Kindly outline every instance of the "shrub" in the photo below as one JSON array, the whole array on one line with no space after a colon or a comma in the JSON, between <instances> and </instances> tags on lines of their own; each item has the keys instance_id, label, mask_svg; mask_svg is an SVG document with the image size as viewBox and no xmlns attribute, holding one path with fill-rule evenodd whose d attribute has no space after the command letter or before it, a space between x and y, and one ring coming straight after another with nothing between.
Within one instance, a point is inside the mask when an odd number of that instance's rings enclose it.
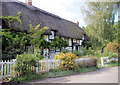
<instances>
[{"instance_id":1,"label":"shrub","mask_svg":"<svg viewBox=\"0 0 120 85\"><path fill-rule=\"evenodd\" d=\"M25 75L18 78L17 76L13 78L11 78L10 82L22 83L26 81L34 80L43 79L44 78L40 73L36 74L30 73L29 74L25 74Z\"/></svg>"},{"instance_id":2,"label":"shrub","mask_svg":"<svg viewBox=\"0 0 120 85\"><path fill-rule=\"evenodd\" d=\"M83 43L82 43L84 47L87 46L87 49L92 46L92 43L89 41L83 41Z\"/></svg>"},{"instance_id":3,"label":"shrub","mask_svg":"<svg viewBox=\"0 0 120 85\"><path fill-rule=\"evenodd\" d=\"M55 60L61 60L63 56L64 56L66 55L62 52L55 54L54 57Z\"/></svg>"},{"instance_id":4,"label":"shrub","mask_svg":"<svg viewBox=\"0 0 120 85\"><path fill-rule=\"evenodd\" d=\"M79 51L75 51L74 53L75 55L80 57L85 55L84 54L84 53Z\"/></svg>"},{"instance_id":5,"label":"shrub","mask_svg":"<svg viewBox=\"0 0 120 85\"><path fill-rule=\"evenodd\" d=\"M80 51L76 52L77 51L73 52L77 55L82 56L92 54L90 55L95 55L95 53L91 48L90 46L88 49L86 47L82 47L81 46Z\"/></svg>"},{"instance_id":6,"label":"shrub","mask_svg":"<svg viewBox=\"0 0 120 85\"><path fill-rule=\"evenodd\" d=\"M80 68L85 68L92 67L96 67L97 65L97 60L93 58L92 58L87 61L83 60L83 61L78 63L77 66Z\"/></svg>"},{"instance_id":7,"label":"shrub","mask_svg":"<svg viewBox=\"0 0 120 85\"><path fill-rule=\"evenodd\" d=\"M64 50L61 52L65 53L68 53L68 49Z\"/></svg>"},{"instance_id":8,"label":"shrub","mask_svg":"<svg viewBox=\"0 0 120 85\"><path fill-rule=\"evenodd\" d=\"M17 71L17 75L18 73L21 77L22 76L26 74L32 72L36 72L35 69L31 69L31 67L34 68L36 67L37 61L39 58L35 55L37 54L29 54L23 53L25 54L18 55L16 59L17 61L16 62L16 66L15 70Z\"/></svg>"},{"instance_id":9,"label":"shrub","mask_svg":"<svg viewBox=\"0 0 120 85\"><path fill-rule=\"evenodd\" d=\"M76 64L75 65L75 60L73 60L79 57L74 54L69 52L70 53L64 53L66 54L62 53L59 53L54 56L55 60L61 60L61 62L59 66L59 69L64 70L75 70Z\"/></svg>"},{"instance_id":10,"label":"shrub","mask_svg":"<svg viewBox=\"0 0 120 85\"><path fill-rule=\"evenodd\" d=\"M83 55L87 55L88 51L86 47L81 47L80 50L80 52L83 52Z\"/></svg>"},{"instance_id":11,"label":"shrub","mask_svg":"<svg viewBox=\"0 0 120 85\"><path fill-rule=\"evenodd\" d=\"M59 69L50 69L49 72L58 72L62 70Z\"/></svg>"},{"instance_id":12,"label":"shrub","mask_svg":"<svg viewBox=\"0 0 120 85\"><path fill-rule=\"evenodd\" d=\"M110 51L109 55L109 59L113 58L117 58L117 54L115 53L111 53Z\"/></svg>"},{"instance_id":13,"label":"shrub","mask_svg":"<svg viewBox=\"0 0 120 85\"><path fill-rule=\"evenodd\" d=\"M105 51L110 52L118 52L117 46L113 43L111 42L109 42L105 48Z\"/></svg>"}]
</instances>

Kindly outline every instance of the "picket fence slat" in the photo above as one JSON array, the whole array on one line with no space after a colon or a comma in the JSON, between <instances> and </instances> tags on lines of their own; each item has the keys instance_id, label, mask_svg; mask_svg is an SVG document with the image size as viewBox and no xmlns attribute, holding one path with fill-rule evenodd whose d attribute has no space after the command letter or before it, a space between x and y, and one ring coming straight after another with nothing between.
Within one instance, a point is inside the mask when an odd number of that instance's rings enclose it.
<instances>
[{"instance_id":1,"label":"picket fence slat","mask_svg":"<svg viewBox=\"0 0 120 85\"><path fill-rule=\"evenodd\" d=\"M2 62L1 73L1 78L2 80L3 72L3 60Z\"/></svg>"},{"instance_id":2,"label":"picket fence slat","mask_svg":"<svg viewBox=\"0 0 120 85\"><path fill-rule=\"evenodd\" d=\"M11 79L12 67L12 63L10 63L10 77Z\"/></svg>"},{"instance_id":3,"label":"picket fence slat","mask_svg":"<svg viewBox=\"0 0 120 85\"><path fill-rule=\"evenodd\" d=\"M7 77L9 77L9 64L7 64ZM9 59L7 62L9 63Z\"/></svg>"},{"instance_id":4,"label":"picket fence slat","mask_svg":"<svg viewBox=\"0 0 120 85\"><path fill-rule=\"evenodd\" d=\"M4 77L6 77L6 59L5 61L4 72Z\"/></svg>"},{"instance_id":5,"label":"picket fence slat","mask_svg":"<svg viewBox=\"0 0 120 85\"><path fill-rule=\"evenodd\" d=\"M12 60L14 61L9 60L11 61L7 60L6 60L3 62L4 61L0 62L1 68L1 75L0 77L1 79L6 78L10 78L8 77L12 78L10 77L15 76L15 72L14 68L15 70L14 66L15 68L15 63L16 59ZM13 65L13 70L12 68ZM13 73L13 74L12 75L12 73Z\"/></svg>"}]
</instances>

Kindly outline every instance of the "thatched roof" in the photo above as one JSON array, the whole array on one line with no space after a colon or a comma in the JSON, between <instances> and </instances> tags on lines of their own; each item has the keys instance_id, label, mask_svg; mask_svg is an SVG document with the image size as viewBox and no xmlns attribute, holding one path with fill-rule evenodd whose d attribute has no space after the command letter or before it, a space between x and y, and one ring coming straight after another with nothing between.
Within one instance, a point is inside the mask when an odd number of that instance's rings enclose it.
<instances>
[{"instance_id":1,"label":"thatched roof","mask_svg":"<svg viewBox=\"0 0 120 85\"><path fill-rule=\"evenodd\" d=\"M21 30L25 30L24 31L29 29L29 24L32 24L34 27L39 24L42 23L41 28L45 26L50 28L44 33L47 34L51 34L50 31L51 30L56 30L57 33L55 34L58 36L70 37L71 38L81 39L81 35L84 34L85 36L85 40L89 40L88 36L85 33L77 24L67 20L63 19L60 17L53 14L40 9L36 7L29 5L24 4L26 3L18 2L2 2L2 12L3 16L12 16L16 17L18 12L21 12L21 18L23 29ZM14 22L12 25L12 27L16 29L16 30L20 28L20 27L19 23Z\"/></svg>"}]
</instances>

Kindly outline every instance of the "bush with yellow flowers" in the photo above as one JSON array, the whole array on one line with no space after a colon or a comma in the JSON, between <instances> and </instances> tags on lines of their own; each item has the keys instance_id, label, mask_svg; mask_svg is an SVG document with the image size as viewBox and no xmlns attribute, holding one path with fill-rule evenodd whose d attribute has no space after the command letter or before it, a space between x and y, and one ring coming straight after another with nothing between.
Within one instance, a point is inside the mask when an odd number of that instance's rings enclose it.
<instances>
[{"instance_id":1,"label":"bush with yellow flowers","mask_svg":"<svg viewBox=\"0 0 120 85\"><path fill-rule=\"evenodd\" d=\"M64 58L65 54L62 52L55 54L54 57L55 60L61 60L63 56Z\"/></svg>"},{"instance_id":2,"label":"bush with yellow flowers","mask_svg":"<svg viewBox=\"0 0 120 85\"><path fill-rule=\"evenodd\" d=\"M60 69L63 70L75 70L76 68L75 59L78 59L79 57L72 53L71 52L67 53L61 53L63 52L56 54L54 57L55 60L61 60L61 62L59 66Z\"/></svg>"}]
</instances>

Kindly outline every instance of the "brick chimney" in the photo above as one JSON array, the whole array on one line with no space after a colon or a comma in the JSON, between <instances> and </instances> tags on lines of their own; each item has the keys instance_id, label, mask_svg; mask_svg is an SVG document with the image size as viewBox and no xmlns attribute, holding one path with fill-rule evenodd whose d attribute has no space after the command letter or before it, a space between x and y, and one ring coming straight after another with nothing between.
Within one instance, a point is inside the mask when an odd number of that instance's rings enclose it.
<instances>
[{"instance_id":1,"label":"brick chimney","mask_svg":"<svg viewBox=\"0 0 120 85\"><path fill-rule=\"evenodd\" d=\"M79 22L77 20L76 24L79 26Z\"/></svg>"},{"instance_id":2,"label":"brick chimney","mask_svg":"<svg viewBox=\"0 0 120 85\"><path fill-rule=\"evenodd\" d=\"M29 5L32 5L32 0L25 0L25 3Z\"/></svg>"}]
</instances>

